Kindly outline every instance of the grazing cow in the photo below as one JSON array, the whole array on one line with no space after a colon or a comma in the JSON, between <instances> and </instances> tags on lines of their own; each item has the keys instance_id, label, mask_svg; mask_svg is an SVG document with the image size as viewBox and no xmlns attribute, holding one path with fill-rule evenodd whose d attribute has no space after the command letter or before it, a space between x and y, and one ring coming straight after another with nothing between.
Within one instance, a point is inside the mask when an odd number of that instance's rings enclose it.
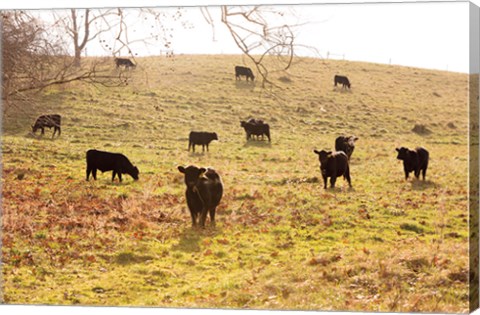
<instances>
[{"instance_id":1,"label":"grazing cow","mask_svg":"<svg viewBox=\"0 0 480 315\"><path fill-rule=\"evenodd\" d=\"M349 137L343 136L339 136L335 141L335 150L337 151L341 151L345 152L349 160L350 160L352 154L355 148L355 142L360 138L353 136L347 136Z\"/></svg>"},{"instance_id":2,"label":"grazing cow","mask_svg":"<svg viewBox=\"0 0 480 315\"><path fill-rule=\"evenodd\" d=\"M135 68L136 66L130 59L126 58L115 58L116 68L120 68L118 67L123 66L127 69L131 68L129 67Z\"/></svg>"},{"instance_id":3,"label":"grazing cow","mask_svg":"<svg viewBox=\"0 0 480 315\"><path fill-rule=\"evenodd\" d=\"M44 128L47 126L50 130L53 126L54 130L52 137L52 139L57 131L58 131L58 136L60 136L61 132L61 116L57 114L52 114L48 115L42 115L37 118L35 122L31 127L32 127L32 132L34 133L39 129L41 129L41 135L44 135Z\"/></svg>"},{"instance_id":4,"label":"grazing cow","mask_svg":"<svg viewBox=\"0 0 480 315\"><path fill-rule=\"evenodd\" d=\"M208 146L209 148L209 143L214 140L218 140L218 135L214 132L199 132L191 131L189 135L189 142L188 151L190 151L191 146L194 153L195 151L195 145L202 145L202 152L204 152L206 146L207 151L209 151Z\"/></svg>"},{"instance_id":5,"label":"grazing cow","mask_svg":"<svg viewBox=\"0 0 480 315\"><path fill-rule=\"evenodd\" d=\"M342 85L343 88L347 88L347 86L350 90L351 85L348 78L345 76L335 75L334 78L334 86L337 86L337 83Z\"/></svg>"},{"instance_id":6,"label":"grazing cow","mask_svg":"<svg viewBox=\"0 0 480 315\"><path fill-rule=\"evenodd\" d=\"M134 180L138 180L138 176L139 172L138 168L133 165L132 164L127 157L122 154L118 153L113 153L95 150L93 149L87 151L86 156L87 167L86 172L86 179L88 182L90 173L92 173L93 178L96 180L96 175L97 169L103 172L113 170L112 179L112 183L116 175L118 175L119 181L122 182L122 174L129 174Z\"/></svg>"},{"instance_id":7,"label":"grazing cow","mask_svg":"<svg viewBox=\"0 0 480 315\"><path fill-rule=\"evenodd\" d=\"M405 179L407 180L409 176L409 173L413 171L416 178L418 179L421 171L422 172L423 180L425 180L426 173L428 166L429 156L429 152L424 148L418 147L414 150L410 150L404 147L399 147L401 148L396 148L397 153L398 151L397 159L403 160L403 163L405 175Z\"/></svg>"},{"instance_id":8,"label":"grazing cow","mask_svg":"<svg viewBox=\"0 0 480 315\"><path fill-rule=\"evenodd\" d=\"M315 153L319 155L320 167L324 183L324 190L327 186L328 177L330 177L331 188L335 187L336 178L342 176L346 179L350 187L352 187L351 182L349 167L348 158L344 152L340 151L335 152L329 151L328 152L324 150L320 151L314 150L314 154Z\"/></svg>"},{"instance_id":9,"label":"grazing cow","mask_svg":"<svg viewBox=\"0 0 480 315\"><path fill-rule=\"evenodd\" d=\"M248 123L256 125L263 125L264 123L264 121L260 119L251 118L246 122ZM252 134L251 137L255 136L257 139L258 141L259 135L256 135ZM262 136L262 140L264 139L264 135L262 133L261 138Z\"/></svg>"},{"instance_id":10,"label":"grazing cow","mask_svg":"<svg viewBox=\"0 0 480 315\"><path fill-rule=\"evenodd\" d=\"M191 214L192 226L195 227L198 222L201 227L204 227L208 212L210 215L211 226L215 226L215 211L222 197L223 191L223 185L219 175L213 168L201 168L191 165L187 167L178 166L179 171L185 175L184 179L186 186L186 196L187 204Z\"/></svg>"},{"instance_id":11,"label":"grazing cow","mask_svg":"<svg viewBox=\"0 0 480 315\"><path fill-rule=\"evenodd\" d=\"M241 66L235 66L235 74L236 80L242 79L239 77L241 76L245 76L247 81L249 80L247 79L251 79L251 81L254 81L255 77L253 74L252 70L250 68Z\"/></svg>"},{"instance_id":12,"label":"grazing cow","mask_svg":"<svg viewBox=\"0 0 480 315\"><path fill-rule=\"evenodd\" d=\"M254 120L250 119L250 120L246 122L242 120L240 126L243 127L246 133L246 136L247 142L251 137L253 135L257 136L257 140L259 135L260 136L266 135L268 139L269 142L271 142L270 131L269 125L261 120Z\"/></svg>"}]
</instances>

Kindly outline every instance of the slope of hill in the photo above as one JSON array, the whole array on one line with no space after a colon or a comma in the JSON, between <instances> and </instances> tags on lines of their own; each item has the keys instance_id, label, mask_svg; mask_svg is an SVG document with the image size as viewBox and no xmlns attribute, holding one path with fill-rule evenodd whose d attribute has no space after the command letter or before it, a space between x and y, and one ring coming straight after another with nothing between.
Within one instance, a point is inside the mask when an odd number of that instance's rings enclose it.
<instances>
[{"instance_id":1,"label":"slope of hill","mask_svg":"<svg viewBox=\"0 0 480 315\"><path fill-rule=\"evenodd\" d=\"M297 59L290 71L271 73L269 78L280 87L264 91L259 84L235 80L233 67L243 62L240 56L184 56L173 59L141 58L128 86L120 88L91 87L75 84L43 91L36 104L10 110L3 118L3 253L4 299L6 303L110 305L336 310L462 312L468 311L468 76L463 74L344 61ZM184 195L183 179L176 166L192 164L215 167L224 179L225 193L217 213L217 228L192 229ZM312 149L333 149L335 137L342 134L359 136L351 162L352 189L340 178L335 189L324 190L317 157ZM140 181L111 182L111 175L99 173L97 181L85 181L85 151L91 148L124 153L140 170ZM394 151L397 146L414 147L420 145L430 150L431 159L426 181L404 180L403 168ZM63 116L61 137L51 140L48 133L42 140L28 132L36 116L43 113L58 113ZM273 142L247 141L239 121L259 117L270 124ZM220 140L212 142L209 153L188 153L188 133L192 130L217 131ZM334 74L347 74L352 84L351 91L333 87ZM425 126L427 132L413 133L415 125Z\"/></svg>"}]
</instances>

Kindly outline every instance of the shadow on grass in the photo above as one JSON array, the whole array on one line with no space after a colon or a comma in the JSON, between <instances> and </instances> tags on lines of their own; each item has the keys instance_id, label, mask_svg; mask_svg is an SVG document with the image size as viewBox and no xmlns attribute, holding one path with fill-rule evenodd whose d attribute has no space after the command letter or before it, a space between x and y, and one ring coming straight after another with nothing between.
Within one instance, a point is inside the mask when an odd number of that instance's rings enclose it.
<instances>
[{"instance_id":1,"label":"shadow on grass","mask_svg":"<svg viewBox=\"0 0 480 315\"><path fill-rule=\"evenodd\" d=\"M414 179L411 181L411 185L413 190L418 190L420 191L432 188L437 188L438 186L437 184L429 180L424 180Z\"/></svg>"},{"instance_id":2,"label":"shadow on grass","mask_svg":"<svg viewBox=\"0 0 480 315\"><path fill-rule=\"evenodd\" d=\"M269 142L266 140L248 140L244 145L244 147L253 147L266 148L270 148L272 147L271 142Z\"/></svg>"},{"instance_id":3,"label":"shadow on grass","mask_svg":"<svg viewBox=\"0 0 480 315\"><path fill-rule=\"evenodd\" d=\"M172 246L172 250L180 251L189 253L201 251L200 241L206 237L213 237L217 235L222 233L221 229L217 227L212 227L207 224L205 228L194 227L187 227L182 233L179 238L178 244Z\"/></svg>"},{"instance_id":4,"label":"shadow on grass","mask_svg":"<svg viewBox=\"0 0 480 315\"><path fill-rule=\"evenodd\" d=\"M189 157L201 157L207 155L205 154L209 154L209 152L207 151L203 151L205 152L191 152L189 153Z\"/></svg>"},{"instance_id":5,"label":"shadow on grass","mask_svg":"<svg viewBox=\"0 0 480 315\"><path fill-rule=\"evenodd\" d=\"M235 86L237 89L252 90L254 89L256 85L255 82L249 81L236 80L235 82Z\"/></svg>"},{"instance_id":6,"label":"shadow on grass","mask_svg":"<svg viewBox=\"0 0 480 315\"><path fill-rule=\"evenodd\" d=\"M27 133L24 137L26 138L39 140L46 141L54 141L60 137L57 132L54 137L52 137L53 131L50 133L48 132L48 128L43 136L40 132L40 134L34 134L31 132Z\"/></svg>"},{"instance_id":7,"label":"shadow on grass","mask_svg":"<svg viewBox=\"0 0 480 315\"><path fill-rule=\"evenodd\" d=\"M339 185L341 186L335 186L333 189L329 184L326 189L322 186L321 188L326 192L335 193L333 194L342 193L347 193L354 192L356 191L354 187Z\"/></svg>"}]
</instances>

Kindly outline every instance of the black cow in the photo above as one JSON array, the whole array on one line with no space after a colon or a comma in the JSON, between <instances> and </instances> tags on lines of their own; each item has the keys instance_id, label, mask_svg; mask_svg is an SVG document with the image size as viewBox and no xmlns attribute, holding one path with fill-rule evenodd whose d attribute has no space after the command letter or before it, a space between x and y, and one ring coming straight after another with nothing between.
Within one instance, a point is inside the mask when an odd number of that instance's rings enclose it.
<instances>
[{"instance_id":1,"label":"black cow","mask_svg":"<svg viewBox=\"0 0 480 315\"><path fill-rule=\"evenodd\" d=\"M118 153L113 153L95 150L93 149L87 151L86 156L87 167L86 172L86 179L88 182L90 173L92 173L93 178L96 180L96 175L97 169L103 172L108 171L113 171L112 176L112 181L114 181L115 176L118 175L119 181L122 182L122 174L129 174L134 180L138 180L138 176L139 172L138 168L133 165L132 164L127 157L122 154Z\"/></svg>"},{"instance_id":2,"label":"black cow","mask_svg":"<svg viewBox=\"0 0 480 315\"><path fill-rule=\"evenodd\" d=\"M324 190L327 186L328 177L330 177L331 188L335 187L336 178L342 176L346 179L350 187L352 187L351 182L349 167L348 158L344 152L340 151L335 152L329 151L328 152L324 150L320 151L314 150L314 154L315 153L319 155L320 167L324 183Z\"/></svg>"},{"instance_id":3,"label":"black cow","mask_svg":"<svg viewBox=\"0 0 480 315\"><path fill-rule=\"evenodd\" d=\"M131 67L134 68L137 66L129 59L127 58L115 58L116 67L124 66L127 69Z\"/></svg>"},{"instance_id":4,"label":"black cow","mask_svg":"<svg viewBox=\"0 0 480 315\"><path fill-rule=\"evenodd\" d=\"M242 120L240 126L243 127L246 133L246 136L247 142L251 137L253 135L257 136L261 136L266 135L269 141L270 142L271 142L270 131L269 125L260 120L255 120L252 122L251 118L248 122Z\"/></svg>"},{"instance_id":5,"label":"black cow","mask_svg":"<svg viewBox=\"0 0 480 315\"><path fill-rule=\"evenodd\" d=\"M41 135L44 135L44 127L48 127L50 130L53 126L54 130L52 137L52 139L57 131L58 131L58 136L60 136L61 132L61 115L55 114L52 114L48 115L42 115L37 118L34 125L30 126L32 127L32 132L34 133L39 129L41 129Z\"/></svg>"},{"instance_id":6,"label":"black cow","mask_svg":"<svg viewBox=\"0 0 480 315\"><path fill-rule=\"evenodd\" d=\"M345 76L335 75L334 78L334 86L337 86L337 83L342 85L343 88L347 88L347 86L350 90L351 85L348 78Z\"/></svg>"},{"instance_id":7,"label":"black cow","mask_svg":"<svg viewBox=\"0 0 480 315\"><path fill-rule=\"evenodd\" d=\"M235 66L235 74L236 80L242 79L239 77L241 76L245 76L247 81L249 80L247 79L251 79L251 81L254 81L255 77L253 74L252 70L250 68L241 66Z\"/></svg>"},{"instance_id":8,"label":"black cow","mask_svg":"<svg viewBox=\"0 0 480 315\"><path fill-rule=\"evenodd\" d=\"M202 152L204 152L206 146L207 151L209 151L209 143L214 140L218 140L218 135L214 132L199 132L191 131L189 135L189 142L188 151L190 151L191 146L194 153L195 151L195 145L202 145Z\"/></svg>"},{"instance_id":9,"label":"black cow","mask_svg":"<svg viewBox=\"0 0 480 315\"><path fill-rule=\"evenodd\" d=\"M423 180L425 180L426 172L428 167L429 157L429 152L424 148L418 147L414 150L410 150L404 147L399 147L401 148L396 148L397 153L398 151L397 159L403 160L403 163L405 175L405 179L408 179L409 173L413 171L416 178L418 179L421 171L422 172Z\"/></svg>"},{"instance_id":10,"label":"black cow","mask_svg":"<svg viewBox=\"0 0 480 315\"><path fill-rule=\"evenodd\" d=\"M359 138L355 136L347 136L349 137L344 136L340 136L336 138L335 143L335 150L337 151L341 151L345 152L348 157L349 161L355 148L355 143Z\"/></svg>"},{"instance_id":11,"label":"black cow","mask_svg":"<svg viewBox=\"0 0 480 315\"><path fill-rule=\"evenodd\" d=\"M252 124L259 125L263 125L264 123L264 121L260 119L250 118L248 121L247 119L247 123ZM256 135L252 134L251 137L256 136L256 137L258 141L259 135ZM261 135L262 139L262 141L264 136L263 134Z\"/></svg>"},{"instance_id":12,"label":"black cow","mask_svg":"<svg viewBox=\"0 0 480 315\"><path fill-rule=\"evenodd\" d=\"M223 192L223 185L219 175L213 168L201 168L191 165L187 167L178 166L179 171L185 175L184 179L186 186L186 196L187 204L191 214L192 226L195 227L198 222L201 227L204 227L208 212L210 215L211 226L215 226L215 214L216 208L220 202Z\"/></svg>"}]
</instances>

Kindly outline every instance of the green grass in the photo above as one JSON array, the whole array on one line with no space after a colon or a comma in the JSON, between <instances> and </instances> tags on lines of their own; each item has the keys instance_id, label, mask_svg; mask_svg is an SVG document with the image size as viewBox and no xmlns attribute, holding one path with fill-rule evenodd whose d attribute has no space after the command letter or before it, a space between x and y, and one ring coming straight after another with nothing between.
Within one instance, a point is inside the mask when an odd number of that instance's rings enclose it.
<instances>
[{"instance_id":1,"label":"green grass","mask_svg":"<svg viewBox=\"0 0 480 315\"><path fill-rule=\"evenodd\" d=\"M3 162L3 257L4 299L6 303L156 306L320 310L466 312L468 308L468 175L468 75L354 62L299 59L289 72L272 73L271 77L281 88L262 90L261 85L235 81L232 67L243 62L240 56L178 56L174 59L141 58L128 87L109 88L72 84L39 93L36 103L19 103L5 113L2 140ZM221 174L226 191L217 212L217 227L193 230L185 200L183 178L176 166L192 164L214 167ZM324 190L315 149L332 149L337 135L354 133L359 139L351 161L352 190L341 177L335 190ZM85 181L85 152L90 148L125 153L140 170L140 181L134 182L128 175L122 183L111 182L111 173L98 173L98 181ZM426 181L404 180L403 167L396 159L395 146L426 146L431 157ZM62 114L62 136L51 141L49 133L41 139L30 134L28 129L37 115L44 113ZM239 122L252 116L266 120L271 126L272 142L247 142ZM192 130L216 131L220 139L211 143L209 153L188 153L188 133ZM353 85L351 91L332 88L335 73L347 74ZM424 124L432 133L422 136L411 131L416 124Z\"/></svg>"}]
</instances>

